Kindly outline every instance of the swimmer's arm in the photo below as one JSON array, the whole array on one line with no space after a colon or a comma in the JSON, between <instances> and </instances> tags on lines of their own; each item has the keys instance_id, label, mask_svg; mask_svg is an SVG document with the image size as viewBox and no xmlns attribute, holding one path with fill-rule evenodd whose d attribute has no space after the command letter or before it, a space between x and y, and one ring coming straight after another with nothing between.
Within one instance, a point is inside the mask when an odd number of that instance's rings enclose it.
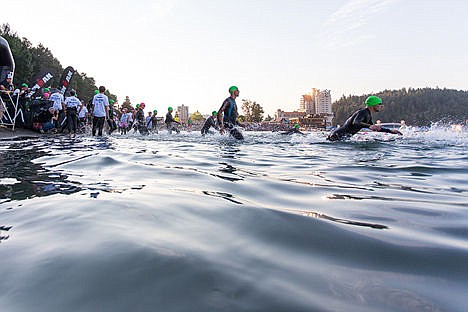
<instances>
[{"instance_id":1,"label":"swimmer's arm","mask_svg":"<svg viewBox=\"0 0 468 312\"><path fill-rule=\"evenodd\" d=\"M220 132L223 133L224 131L223 117L225 109L226 109L227 105L229 105L229 102L225 101L222 105L218 111L217 120L218 120L219 128Z\"/></svg>"},{"instance_id":2,"label":"swimmer's arm","mask_svg":"<svg viewBox=\"0 0 468 312\"><path fill-rule=\"evenodd\" d=\"M390 129L381 127L380 130L377 131L381 132L394 134L403 135L399 130L395 129Z\"/></svg>"}]
</instances>

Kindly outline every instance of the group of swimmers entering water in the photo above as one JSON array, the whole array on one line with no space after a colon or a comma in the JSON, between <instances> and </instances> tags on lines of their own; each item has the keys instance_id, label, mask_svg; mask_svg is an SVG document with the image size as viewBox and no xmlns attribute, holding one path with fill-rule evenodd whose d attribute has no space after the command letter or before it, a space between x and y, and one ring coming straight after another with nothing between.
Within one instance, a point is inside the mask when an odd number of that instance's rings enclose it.
<instances>
[{"instance_id":1,"label":"group of swimmers entering water","mask_svg":"<svg viewBox=\"0 0 468 312\"><path fill-rule=\"evenodd\" d=\"M113 107L110 103L108 98L104 93L106 89L102 85L93 97L91 106L92 126L92 135L102 136L103 126L107 120L110 133L118 128L123 130L124 135L129 128L130 121L134 129L144 135L149 133L154 128L157 132L157 111L154 111L154 115L149 119L144 115L145 103L137 105L135 112L127 112L124 107L118 125L113 119ZM369 96L365 102L365 107L357 111L348 118L342 126L333 131L328 135L327 140L332 141L346 140L358 132L362 129L367 128L373 131L402 135L401 132L395 129L388 129L372 122L372 113L380 112L383 108L383 104L381 98L374 96ZM227 133L234 138L241 141L244 137L239 128L246 127L238 121L239 114L236 100L240 93L239 88L235 86L231 86L228 90L230 95L223 102L218 111L213 111L211 115L206 119L201 131L201 135L211 134L215 133L209 129L213 128L223 134ZM71 91L71 98L66 98L64 107L67 111L67 116L69 125L70 136L76 134L76 111L79 101L73 101L75 94ZM179 132L177 125L181 123L174 119L172 115L173 110L170 106L166 115L165 122L168 133ZM293 128L281 134L304 134L299 130L300 126L296 123ZM148 127L150 121L153 127Z\"/></svg>"},{"instance_id":2,"label":"group of swimmers entering water","mask_svg":"<svg viewBox=\"0 0 468 312\"><path fill-rule=\"evenodd\" d=\"M342 126L332 132L326 139L330 141L338 141L347 139L364 128L368 128L372 131L402 135L402 133L395 129L388 129L381 126L373 124L372 117L372 113L379 112L383 109L383 104L381 98L374 96L369 96L364 103L366 107L359 110L350 116ZM242 133L238 130L236 126L242 126L237 119L238 115L237 106L235 101L239 94L239 90L235 85L229 88L230 96L224 101L218 113L217 118L219 125L219 129L221 133L228 131L230 135L237 139L243 139ZM282 133L283 134L295 134L293 133L303 134L299 129L300 125L296 124L292 129Z\"/></svg>"}]
</instances>

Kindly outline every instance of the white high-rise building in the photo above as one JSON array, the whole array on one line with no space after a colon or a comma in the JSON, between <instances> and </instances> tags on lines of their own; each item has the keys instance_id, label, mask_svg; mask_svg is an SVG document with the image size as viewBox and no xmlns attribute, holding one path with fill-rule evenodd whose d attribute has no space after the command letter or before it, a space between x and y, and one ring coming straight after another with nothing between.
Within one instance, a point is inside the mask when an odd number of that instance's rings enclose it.
<instances>
[{"instance_id":1,"label":"white high-rise building","mask_svg":"<svg viewBox=\"0 0 468 312\"><path fill-rule=\"evenodd\" d=\"M330 90L320 90L313 87L310 92L301 96L300 103L300 107L299 111L303 112L307 115L320 115L326 118L326 124L330 126L333 118L332 107L331 94Z\"/></svg>"},{"instance_id":2,"label":"white high-rise building","mask_svg":"<svg viewBox=\"0 0 468 312\"><path fill-rule=\"evenodd\" d=\"M299 111L305 112L307 115L324 114L331 114L331 95L330 90L321 90L314 88L312 88L310 93L305 94L301 96L300 103L300 107Z\"/></svg>"},{"instance_id":3,"label":"white high-rise building","mask_svg":"<svg viewBox=\"0 0 468 312\"><path fill-rule=\"evenodd\" d=\"M330 90L322 90L324 91L316 90L318 91L315 97L315 113L318 114L332 114L332 109L331 94Z\"/></svg>"},{"instance_id":4,"label":"white high-rise building","mask_svg":"<svg viewBox=\"0 0 468 312\"><path fill-rule=\"evenodd\" d=\"M179 115L180 122L185 123L188 121L189 117L189 107L182 104L182 105L177 107L178 117Z\"/></svg>"}]
</instances>

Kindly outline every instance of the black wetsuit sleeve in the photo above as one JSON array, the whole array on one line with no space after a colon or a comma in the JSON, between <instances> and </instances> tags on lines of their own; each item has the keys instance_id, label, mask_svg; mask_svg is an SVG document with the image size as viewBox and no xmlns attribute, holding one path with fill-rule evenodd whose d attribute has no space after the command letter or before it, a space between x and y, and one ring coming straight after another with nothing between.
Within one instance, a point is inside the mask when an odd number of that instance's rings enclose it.
<instances>
[{"instance_id":1,"label":"black wetsuit sleeve","mask_svg":"<svg viewBox=\"0 0 468 312\"><path fill-rule=\"evenodd\" d=\"M381 132L388 133L392 133L392 130L391 130L387 128L382 128L378 131Z\"/></svg>"},{"instance_id":2,"label":"black wetsuit sleeve","mask_svg":"<svg viewBox=\"0 0 468 312\"><path fill-rule=\"evenodd\" d=\"M229 107L229 103L230 104L228 99L226 99L222 104L219 110L218 111L218 118L217 116L218 124L221 125L223 121L224 120L222 120L225 113L226 108Z\"/></svg>"},{"instance_id":3,"label":"black wetsuit sleeve","mask_svg":"<svg viewBox=\"0 0 468 312\"><path fill-rule=\"evenodd\" d=\"M166 114L165 124L166 123L172 122L174 121L171 114L167 113L169 114Z\"/></svg>"}]
</instances>

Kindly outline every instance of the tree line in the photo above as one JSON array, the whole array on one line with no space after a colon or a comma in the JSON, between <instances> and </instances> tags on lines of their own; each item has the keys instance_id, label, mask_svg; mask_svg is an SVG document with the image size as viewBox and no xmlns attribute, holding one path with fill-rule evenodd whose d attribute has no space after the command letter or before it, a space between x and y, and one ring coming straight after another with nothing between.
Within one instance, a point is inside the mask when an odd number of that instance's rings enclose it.
<instances>
[{"instance_id":1,"label":"tree line","mask_svg":"<svg viewBox=\"0 0 468 312\"><path fill-rule=\"evenodd\" d=\"M39 43L36 47L26 38L20 38L17 33L11 30L9 24L3 24L0 28L0 35L9 43L15 63L14 84L18 86L23 83L27 83L31 88L37 78L43 78L39 76L49 72L54 76L45 86L58 87L64 68L59 61L48 48ZM97 88L94 77L90 77L85 73L76 71L70 83L70 87L76 90L79 97L83 99L89 99L94 96L94 92ZM116 96L106 91L110 99L117 100Z\"/></svg>"},{"instance_id":2,"label":"tree line","mask_svg":"<svg viewBox=\"0 0 468 312\"><path fill-rule=\"evenodd\" d=\"M398 90L387 90L374 94L382 98L384 109L374 117L374 123L378 119L384 122L398 122L404 119L408 125L427 126L434 122L454 122L458 123L463 122L468 118L468 91L462 91L450 89L430 88L405 88ZM332 104L332 110L335 116L333 122L342 125L347 118L354 112L360 108L364 107L365 100L369 95L353 96L343 96L337 101Z\"/></svg>"}]
</instances>

